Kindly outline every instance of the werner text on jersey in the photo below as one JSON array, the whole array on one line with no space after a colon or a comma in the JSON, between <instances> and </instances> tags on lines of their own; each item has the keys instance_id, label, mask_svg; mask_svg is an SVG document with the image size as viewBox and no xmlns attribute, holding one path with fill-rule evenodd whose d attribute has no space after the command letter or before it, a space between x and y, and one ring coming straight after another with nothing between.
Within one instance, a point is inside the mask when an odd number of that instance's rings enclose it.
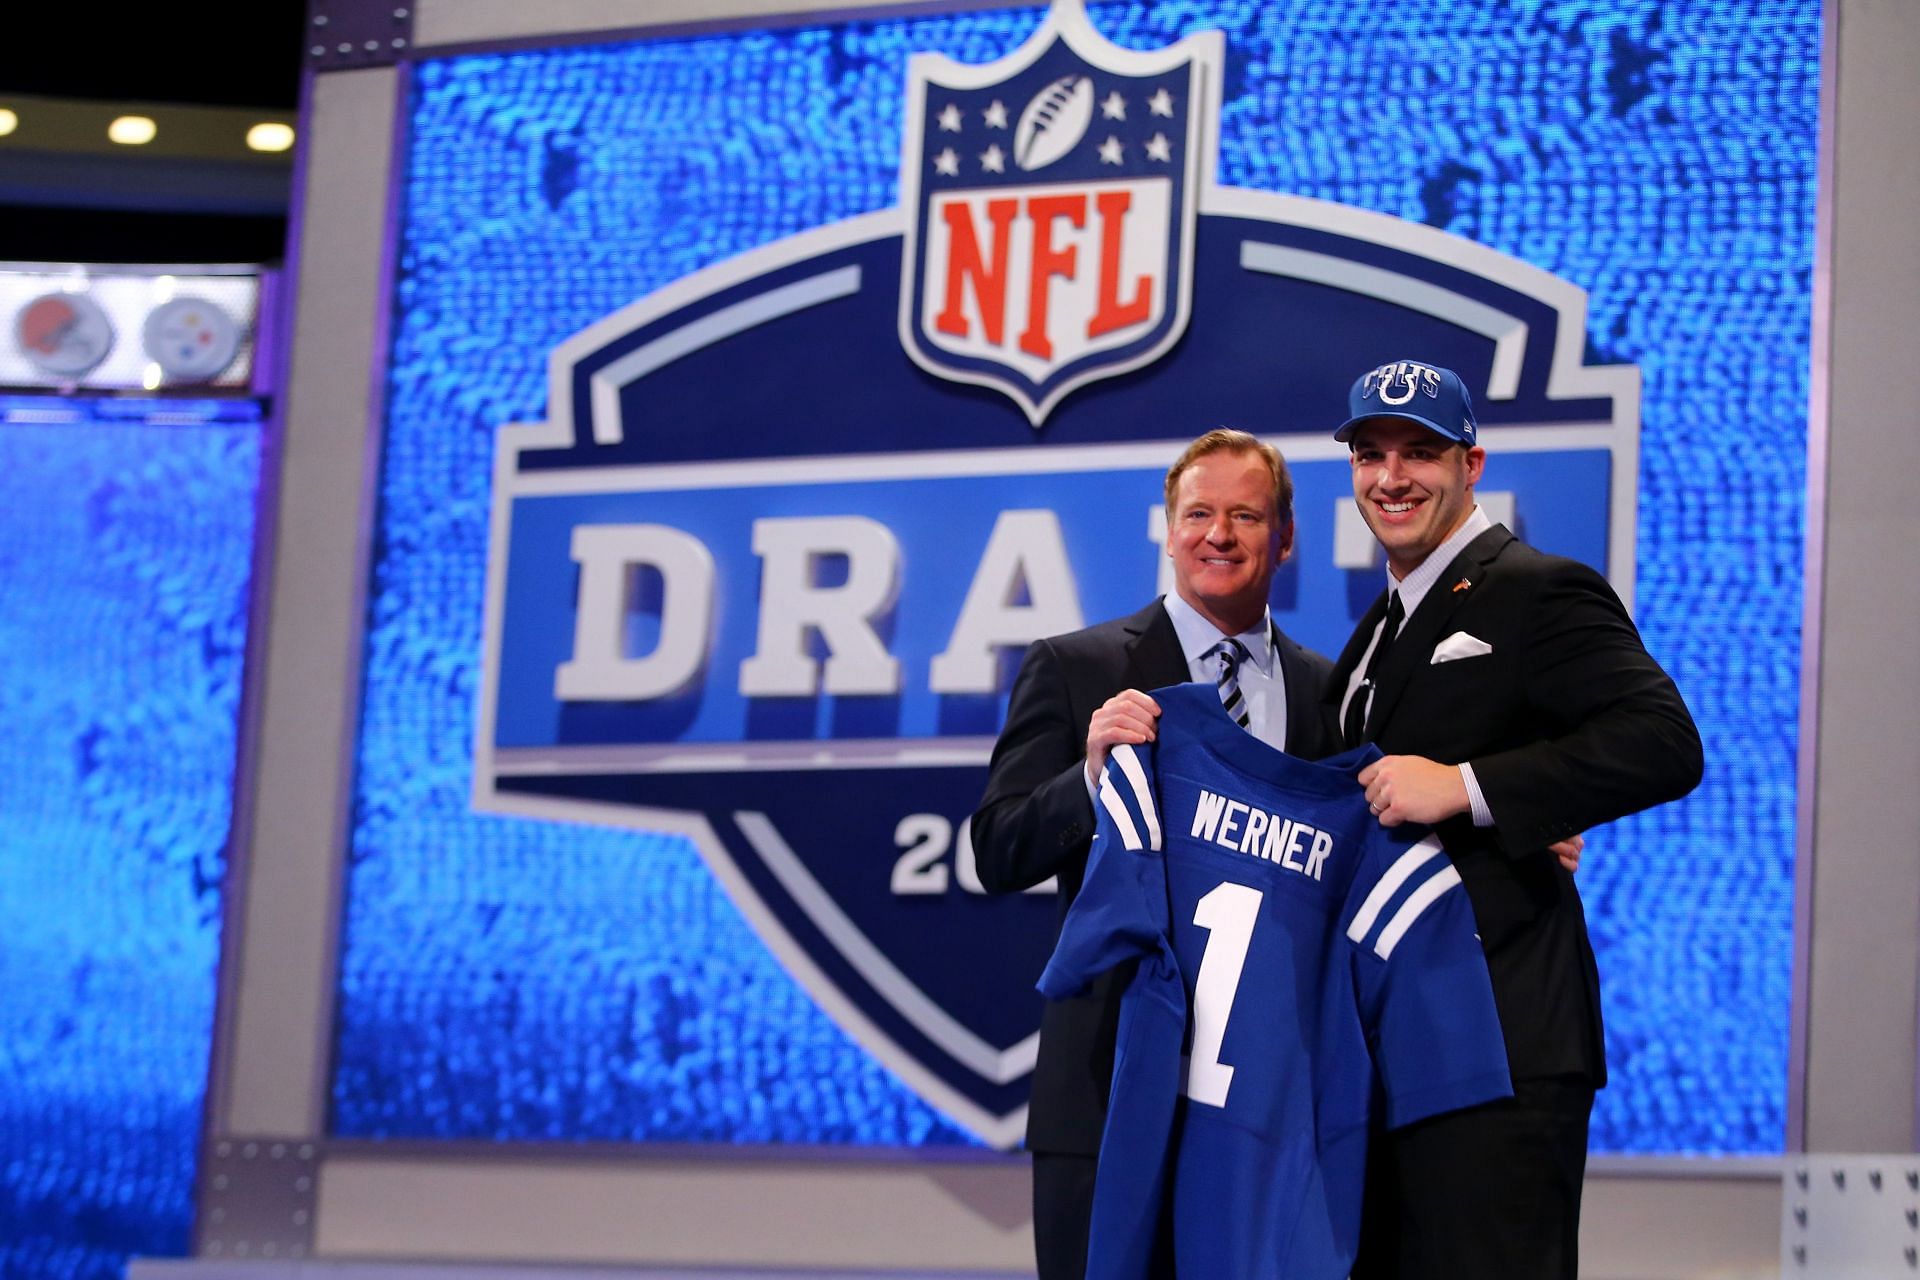
<instances>
[{"instance_id":1,"label":"werner text on jersey","mask_svg":"<svg viewBox=\"0 0 1920 1280\"><path fill-rule=\"evenodd\" d=\"M1368 1125L1398 1125L1511 1095L1506 1055L1470 904L1438 840L1385 830L1372 820L1355 773L1379 753L1371 746L1313 765L1267 747L1229 720L1211 686L1192 684L1153 691L1162 709L1157 742L1113 750L1100 786L1098 823L1086 879L1039 985L1051 999L1069 995L1115 964L1138 961L1123 1004L1109 1113L1099 1161L1087 1273L1091 1280L1139 1280L1151 1274L1313 1280L1346 1277L1357 1245Z\"/></svg>"}]
</instances>

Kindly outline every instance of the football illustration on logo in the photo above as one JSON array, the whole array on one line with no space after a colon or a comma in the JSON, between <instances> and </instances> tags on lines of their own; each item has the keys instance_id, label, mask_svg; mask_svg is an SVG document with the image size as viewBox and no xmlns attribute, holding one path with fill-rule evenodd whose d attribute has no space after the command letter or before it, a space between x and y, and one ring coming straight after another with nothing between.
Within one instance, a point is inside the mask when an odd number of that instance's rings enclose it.
<instances>
[{"instance_id":1,"label":"football illustration on logo","mask_svg":"<svg viewBox=\"0 0 1920 1280\"><path fill-rule=\"evenodd\" d=\"M1017 123L1014 145L1015 160L1022 170L1032 171L1053 163L1065 156L1083 137L1091 121L1094 108L1094 90L1090 78L1084 76L1064 76L1042 89L1026 106Z\"/></svg>"}]
</instances>

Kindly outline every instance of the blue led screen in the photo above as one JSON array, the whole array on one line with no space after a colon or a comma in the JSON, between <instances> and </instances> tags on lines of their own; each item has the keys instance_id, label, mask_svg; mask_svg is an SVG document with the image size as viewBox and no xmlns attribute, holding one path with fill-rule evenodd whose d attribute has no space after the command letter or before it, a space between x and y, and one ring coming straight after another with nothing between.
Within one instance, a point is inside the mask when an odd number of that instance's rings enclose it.
<instances>
[{"instance_id":1,"label":"blue led screen","mask_svg":"<svg viewBox=\"0 0 1920 1280\"><path fill-rule=\"evenodd\" d=\"M128 1257L185 1254L211 1036L262 431L255 401L160 401L0 397L0 713L9 729L0 742L0 1174L0 1277L121 1277Z\"/></svg>"},{"instance_id":2,"label":"blue led screen","mask_svg":"<svg viewBox=\"0 0 1920 1280\"><path fill-rule=\"evenodd\" d=\"M906 57L924 49L983 63L1018 46L1039 15L1023 10L450 58L420 64L412 88L378 534L372 581L332 1099L334 1133L348 1136L947 1146L973 1141L857 1048L781 969L684 839L472 813L469 803L493 442L498 427L545 416L547 352L568 336L689 272L775 239L895 203ZM1637 365L1643 376L1637 613L1650 647L1683 687L1708 745L1708 781L1688 800L1594 833L1580 879L1605 984L1613 1080L1594 1113L1593 1148L1609 1153L1778 1152L1784 1140L1801 564L1819 14L1813 5L1283 2L1090 7L1094 25L1117 44L1151 50L1198 29L1227 33L1219 179L1224 185L1318 197L1437 226L1520 258L1589 290L1587 363Z\"/></svg>"}]
</instances>

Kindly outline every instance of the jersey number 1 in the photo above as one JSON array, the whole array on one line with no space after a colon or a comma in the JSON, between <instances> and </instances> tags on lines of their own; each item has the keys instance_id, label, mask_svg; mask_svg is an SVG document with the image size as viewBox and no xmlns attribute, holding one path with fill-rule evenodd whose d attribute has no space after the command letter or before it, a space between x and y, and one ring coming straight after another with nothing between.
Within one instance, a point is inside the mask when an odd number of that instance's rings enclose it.
<instances>
[{"instance_id":1,"label":"jersey number 1","mask_svg":"<svg viewBox=\"0 0 1920 1280\"><path fill-rule=\"evenodd\" d=\"M1193 922L1209 934L1195 984L1193 1000L1194 1033L1187 1082L1187 1094L1193 1101L1218 1107L1225 1106L1235 1069L1219 1057L1263 893L1235 882L1222 882L1197 901Z\"/></svg>"}]
</instances>

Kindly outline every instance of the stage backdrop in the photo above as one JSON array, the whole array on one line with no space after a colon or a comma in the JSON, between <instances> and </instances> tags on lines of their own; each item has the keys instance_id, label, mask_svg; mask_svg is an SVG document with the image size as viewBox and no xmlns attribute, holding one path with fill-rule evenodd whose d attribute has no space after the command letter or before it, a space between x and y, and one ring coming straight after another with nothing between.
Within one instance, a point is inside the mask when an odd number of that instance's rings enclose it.
<instances>
[{"instance_id":1,"label":"stage backdrop","mask_svg":"<svg viewBox=\"0 0 1920 1280\"><path fill-rule=\"evenodd\" d=\"M261 402L251 398L155 400L48 394L0 397L0 706L8 731L0 741L0 1242L0 1279L106 1280L124 1275L128 1256L186 1252L212 1027L259 473L266 429Z\"/></svg>"},{"instance_id":2,"label":"stage backdrop","mask_svg":"<svg viewBox=\"0 0 1920 1280\"><path fill-rule=\"evenodd\" d=\"M1272 436L1296 463L1300 549L1275 586L1275 617L1303 643L1333 652L1381 582L1350 522L1341 454L1327 438L1351 378L1380 361L1415 355L1460 367L1479 397L1492 456L1486 492L1529 538L1607 571L1691 705L1708 744L1708 780L1689 800L1593 833L1580 877L1605 984L1613 1078L1593 1121L1599 1152L1778 1153L1784 1134L1818 11L1811 6L1288 3L1032 9L442 58L418 65L411 88L329 1127L336 1136L945 1146L1016 1141L1051 899L978 895L962 834L1022 637L1133 609L1161 585L1156 478L1183 439L1222 422Z\"/></svg>"}]
</instances>

